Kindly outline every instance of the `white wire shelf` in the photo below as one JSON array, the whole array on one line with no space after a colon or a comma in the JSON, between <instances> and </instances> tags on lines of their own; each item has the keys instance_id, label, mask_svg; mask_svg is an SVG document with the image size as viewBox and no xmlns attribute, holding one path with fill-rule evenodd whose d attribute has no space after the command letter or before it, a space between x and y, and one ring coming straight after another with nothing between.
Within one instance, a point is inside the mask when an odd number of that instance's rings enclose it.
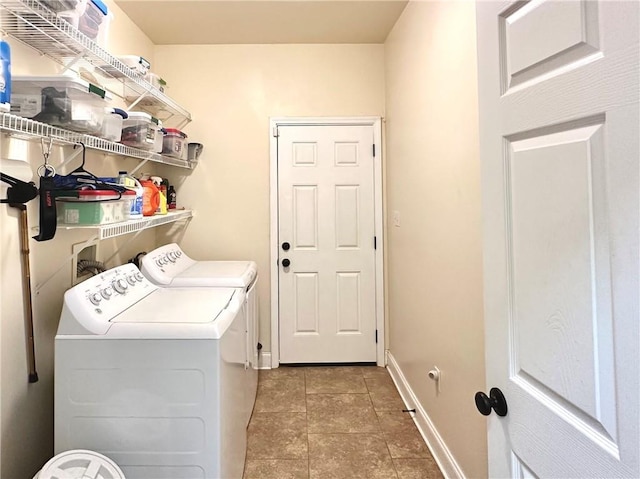
<instances>
[{"instance_id":1,"label":"white wire shelf","mask_svg":"<svg viewBox=\"0 0 640 479\"><path fill-rule=\"evenodd\" d=\"M175 222L192 218L193 214L192 210L179 210L181 211L170 212L165 215L156 215L139 219L134 219L123 222L105 225L87 226L71 226L62 224L58 224L57 228L70 230L75 229L89 230L96 231L97 239L101 240L116 237Z\"/></svg>"},{"instance_id":2,"label":"white wire shelf","mask_svg":"<svg viewBox=\"0 0 640 479\"><path fill-rule=\"evenodd\" d=\"M189 221L193 216L192 210L179 210L181 211L170 212L165 215L157 215L107 225L85 226L72 226L60 224L57 225L57 230L84 230L96 233L79 249L83 249L96 240L101 240L134 233L139 234L143 230L184 220ZM37 295L54 276L77 254L76 252L62 261L53 273L35 287L35 292ZM116 256L117 252L104 262L108 263Z\"/></svg>"},{"instance_id":3,"label":"white wire shelf","mask_svg":"<svg viewBox=\"0 0 640 479\"><path fill-rule=\"evenodd\" d=\"M0 27L2 31L66 67L79 71L85 61L94 68L96 72L107 80L103 86L123 98L137 100L135 109L145 111L169 124L183 126L192 120L189 112L151 84L138 74L57 15L37 0L0 0Z\"/></svg>"},{"instance_id":4,"label":"white wire shelf","mask_svg":"<svg viewBox=\"0 0 640 479\"><path fill-rule=\"evenodd\" d=\"M156 153L131 147L93 136L67 130L50 125L7 113L2 113L0 119L0 129L10 133L15 137L27 139L36 138L51 138L58 143L69 144L75 144L81 142L88 148L112 154L124 156L146 161L150 161L185 168L192 168L189 161L166 156Z\"/></svg>"}]
</instances>

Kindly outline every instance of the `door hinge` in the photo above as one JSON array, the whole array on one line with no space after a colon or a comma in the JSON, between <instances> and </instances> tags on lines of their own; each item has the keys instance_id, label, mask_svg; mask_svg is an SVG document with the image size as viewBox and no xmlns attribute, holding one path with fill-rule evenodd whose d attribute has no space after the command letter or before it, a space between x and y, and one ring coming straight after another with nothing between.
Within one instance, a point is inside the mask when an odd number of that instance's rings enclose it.
<instances>
[{"instance_id":1,"label":"door hinge","mask_svg":"<svg viewBox=\"0 0 640 479\"><path fill-rule=\"evenodd\" d=\"M273 136L277 138L278 136L279 138L279 133L277 125L276 127L273 127Z\"/></svg>"},{"instance_id":2,"label":"door hinge","mask_svg":"<svg viewBox=\"0 0 640 479\"><path fill-rule=\"evenodd\" d=\"M375 342L377 345L378 341L378 331L376 328L375 333Z\"/></svg>"},{"instance_id":3,"label":"door hinge","mask_svg":"<svg viewBox=\"0 0 640 479\"><path fill-rule=\"evenodd\" d=\"M373 152L373 156L375 159L376 155L376 145L374 144L372 146Z\"/></svg>"},{"instance_id":4,"label":"door hinge","mask_svg":"<svg viewBox=\"0 0 640 479\"><path fill-rule=\"evenodd\" d=\"M377 248L377 238L378 237L374 236L374 250L378 249Z\"/></svg>"}]
</instances>

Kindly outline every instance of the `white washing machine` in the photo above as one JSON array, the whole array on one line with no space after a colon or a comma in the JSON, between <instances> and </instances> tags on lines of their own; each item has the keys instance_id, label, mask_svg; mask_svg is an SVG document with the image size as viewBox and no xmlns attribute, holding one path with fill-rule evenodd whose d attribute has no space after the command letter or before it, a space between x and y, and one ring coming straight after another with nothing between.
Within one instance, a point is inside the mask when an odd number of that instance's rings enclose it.
<instances>
[{"instance_id":1,"label":"white washing machine","mask_svg":"<svg viewBox=\"0 0 640 479\"><path fill-rule=\"evenodd\" d=\"M127 264L88 279L67 291L55 344L55 453L80 448L93 450L112 458L128 479L209 479L242 477L246 446L246 432L243 407L237 407L244 400L246 343L244 308L246 294L242 288L215 288L204 294L201 288L162 289L148 281L133 264Z\"/></svg>"},{"instance_id":2,"label":"white washing machine","mask_svg":"<svg viewBox=\"0 0 640 479\"><path fill-rule=\"evenodd\" d=\"M258 274L256 262L250 261L196 261L186 255L177 244L172 243L160 247L148 253L141 259L140 268L143 274L152 282L164 288L199 287L213 288L226 287L242 288L246 291L245 302L246 330L247 343L245 403L245 424L249 422L255 401L257 391L259 351L258 339L259 335L259 306L257 288Z\"/></svg>"}]
</instances>

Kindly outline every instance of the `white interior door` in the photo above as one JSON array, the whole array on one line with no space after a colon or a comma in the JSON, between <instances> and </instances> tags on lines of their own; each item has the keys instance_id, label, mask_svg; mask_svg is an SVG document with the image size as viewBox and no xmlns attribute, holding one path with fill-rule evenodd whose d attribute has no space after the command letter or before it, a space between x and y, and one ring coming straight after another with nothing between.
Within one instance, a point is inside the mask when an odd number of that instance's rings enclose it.
<instances>
[{"instance_id":1,"label":"white interior door","mask_svg":"<svg viewBox=\"0 0 640 479\"><path fill-rule=\"evenodd\" d=\"M639 189L639 3L635 1L534 1L526 2L478 2L480 128L483 177L485 244L485 309L487 365L487 388L500 387L509 407L505 418L492 414L488 417L489 471L491 477L640 478L639 355L638 275Z\"/></svg>"},{"instance_id":2,"label":"white interior door","mask_svg":"<svg viewBox=\"0 0 640 479\"><path fill-rule=\"evenodd\" d=\"M375 268L374 239L374 134L372 126L282 126L278 128L279 295L280 363L365 362L376 361Z\"/></svg>"}]
</instances>

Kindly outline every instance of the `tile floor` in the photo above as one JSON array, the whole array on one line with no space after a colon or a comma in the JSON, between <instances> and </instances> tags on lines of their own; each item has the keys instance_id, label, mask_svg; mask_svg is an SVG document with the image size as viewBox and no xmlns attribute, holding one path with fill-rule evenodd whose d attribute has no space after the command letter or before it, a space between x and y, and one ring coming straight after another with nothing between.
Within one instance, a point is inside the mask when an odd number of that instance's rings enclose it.
<instances>
[{"instance_id":1,"label":"tile floor","mask_svg":"<svg viewBox=\"0 0 640 479\"><path fill-rule=\"evenodd\" d=\"M271 370L261 370L256 403L248 431L247 459L243 479L439 479L443 477L409 415L401 411L404 405L386 369L373 366L283 367Z\"/></svg>"}]
</instances>

